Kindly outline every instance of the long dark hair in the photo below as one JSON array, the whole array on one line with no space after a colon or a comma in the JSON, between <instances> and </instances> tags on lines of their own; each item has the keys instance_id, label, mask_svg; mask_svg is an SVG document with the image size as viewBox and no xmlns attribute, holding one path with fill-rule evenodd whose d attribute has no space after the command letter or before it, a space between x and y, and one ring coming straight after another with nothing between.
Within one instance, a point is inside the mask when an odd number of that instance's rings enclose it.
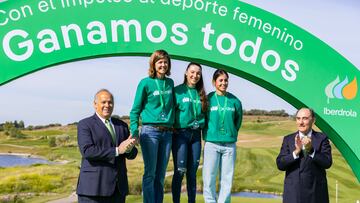
<instances>
[{"instance_id":1,"label":"long dark hair","mask_svg":"<svg viewBox=\"0 0 360 203\"><path fill-rule=\"evenodd\" d=\"M202 106L202 112L207 112L208 108L208 104L207 97L204 85L202 73L201 71L201 76L199 81L196 83L195 87L197 91L200 96L200 98ZM190 62L187 67L186 69L186 73L190 67L190 66L195 65L193 66L198 66L202 72L202 68L200 64L194 62ZM183 84L187 85L187 77L185 72L184 77L184 79Z\"/></svg>"}]
</instances>

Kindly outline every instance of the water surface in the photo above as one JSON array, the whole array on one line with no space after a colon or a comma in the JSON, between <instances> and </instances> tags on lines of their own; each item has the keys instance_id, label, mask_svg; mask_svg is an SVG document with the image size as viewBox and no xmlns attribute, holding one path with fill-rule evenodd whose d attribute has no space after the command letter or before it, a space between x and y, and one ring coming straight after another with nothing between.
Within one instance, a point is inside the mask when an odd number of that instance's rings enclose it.
<instances>
[{"instance_id":1,"label":"water surface","mask_svg":"<svg viewBox=\"0 0 360 203\"><path fill-rule=\"evenodd\" d=\"M49 161L44 159L32 157L16 155L1 155L0 153L0 167L6 167L19 166L23 166L35 164L41 163L39 164L46 164L50 163Z\"/></svg>"}]
</instances>

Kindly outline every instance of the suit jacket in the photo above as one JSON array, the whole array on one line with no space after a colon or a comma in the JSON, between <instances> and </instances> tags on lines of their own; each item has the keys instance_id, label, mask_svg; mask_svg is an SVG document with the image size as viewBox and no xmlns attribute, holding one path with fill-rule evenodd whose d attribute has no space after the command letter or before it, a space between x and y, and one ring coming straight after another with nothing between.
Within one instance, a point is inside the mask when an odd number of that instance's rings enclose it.
<instances>
[{"instance_id":1,"label":"suit jacket","mask_svg":"<svg viewBox=\"0 0 360 203\"><path fill-rule=\"evenodd\" d=\"M284 137L280 152L276 160L278 169L284 171L286 171L284 183L283 202L286 203L328 203L329 199L326 174L326 170L332 165L331 147L328 139L326 135L322 133L313 130L311 136L313 148L315 152L314 158L311 158L309 155L305 157L301 152L298 159L294 159L293 152L295 149L295 136L299 133L297 132Z\"/></svg>"},{"instance_id":2,"label":"suit jacket","mask_svg":"<svg viewBox=\"0 0 360 203\"><path fill-rule=\"evenodd\" d=\"M104 124L96 114L82 120L78 123L78 144L82 156L80 172L77 187L77 194L89 196L110 196L114 193L116 185L117 185L120 191L121 195L128 195L128 186L126 162L125 158L130 159L134 159L137 154L137 149L134 147L130 153L122 154L116 157L115 147L119 146L121 142L128 138L129 132L127 124L120 120L111 117L111 119L116 135L116 144L113 142L111 134Z\"/></svg>"}]
</instances>

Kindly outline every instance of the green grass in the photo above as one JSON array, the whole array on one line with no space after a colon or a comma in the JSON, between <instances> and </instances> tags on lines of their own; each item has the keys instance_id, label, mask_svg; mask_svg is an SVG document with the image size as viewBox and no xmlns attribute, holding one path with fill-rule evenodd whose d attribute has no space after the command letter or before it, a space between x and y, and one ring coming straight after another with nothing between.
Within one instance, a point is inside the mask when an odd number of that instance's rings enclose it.
<instances>
[{"instance_id":1,"label":"green grass","mask_svg":"<svg viewBox=\"0 0 360 203\"><path fill-rule=\"evenodd\" d=\"M283 120L281 121L264 121L260 122L252 121L247 121L243 122L240 132L243 134L248 134L258 136L268 135L271 136L282 136L290 133L294 131L296 127L292 122L288 122L291 120Z\"/></svg>"},{"instance_id":2,"label":"green grass","mask_svg":"<svg viewBox=\"0 0 360 203\"><path fill-rule=\"evenodd\" d=\"M272 199L252 198L248 198L236 197L232 197L231 200L232 203L281 203L281 199ZM129 195L126 200L127 202L136 203L142 203L143 201L142 196L136 195ZM172 198L171 194L165 194L164 197L164 203L168 203L172 202ZM204 203L203 195L199 194L196 197L196 203ZM187 196L184 192L181 196L181 203L187 203Z\"/></svg>"},{"instance_id":3,"label":"green grass","mask_svg":"<svg viewBox=\"0 0 360 203\"><path fill-rule=\"evenodd\" d=\"M0 168L0 196L7 194L31 194L25 202L45 202L49 200L68 196L75 190L78 175L81 156L77 147L49 147L48 142L49 137L66 134L70 136L70 142L76 143L76 126L65 126L39 130L25 131L26 139L10 139L0 132L0 152L25 153L41 156L54 161L68 160L68 164L36 165L21 167ZM232 191L237 192L243 191L266 192L277 194L282 194L284 173L276 168L275 159L279 151L283 136L295 130L296 126L293 120L275 117L245 117L239 134L236 165ZM331 202L335 202L335 185L337 180L339 191L339 202L356 202L360 197L360 185L347 163L337 149L333 146L333 165L327 172L330 197ZM128 197L128 202L142 202L141 191L141 182L143 171L143 163L140 149L136 159L127 161L130 191L132 195ZM234 197L231 202L263 203L282 202L277 199L246 198ZM165 179L165 191L170 194L171 188L171 176ZM198 179L197 188L202 192L202 173L200 168L197 175ZM167 171L173 171L172 159L170 159ZM164 202L171 202L171 195L167 194ZM203 202L203 198L200 193L197 197L197 202ZM186 202L187 195L183 193L181 202Z\"/></svg>"},{"instance_id":4,"label":"green grass","mask_svg":"<svg viewBox=\"0 0 360 203\"><path fill-rule=\"evenodd\" d=\"M67 191L66 187L71 188L74 183L76 183L78 171L78 168L74 164L56 165L46 165L36 164L31 166L25 167L19 167L0 168L0 189L1 187L0 193L4 194L5 193L30 192L38 193L43 192L62 192Z\"/></svg>"}]
</instances>

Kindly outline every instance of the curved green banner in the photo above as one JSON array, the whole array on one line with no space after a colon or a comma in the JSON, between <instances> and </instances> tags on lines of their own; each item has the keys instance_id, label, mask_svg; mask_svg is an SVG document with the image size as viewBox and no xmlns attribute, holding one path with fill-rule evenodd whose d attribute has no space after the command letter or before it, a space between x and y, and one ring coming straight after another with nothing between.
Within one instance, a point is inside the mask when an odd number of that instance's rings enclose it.
<instances>
[{"instance_id":1,"label":"curved green banner","mask_svg":"<svg viewBox=\"0 0 360 203\"><path fill-rule=\"evenodd\" d=\"M176 59L196 61L209 66L226 69L230 72L255 83L278 95L297 108L304 106L312 107L317 113L318 118L317 125L326 133L341 152L352 168L359 181L360 179L360 119L359 115L360 99L358 95L358 79L360 79L360 71L333 49L312 35L293 24L275 15L239 1L216 0L38 0L16 1L10 0L0 4L0 85L27 74L57 64L94 57L102 57L116 55L139 56L148 55L157 49L165 49Z\"/></svg>"}]
</instances>

